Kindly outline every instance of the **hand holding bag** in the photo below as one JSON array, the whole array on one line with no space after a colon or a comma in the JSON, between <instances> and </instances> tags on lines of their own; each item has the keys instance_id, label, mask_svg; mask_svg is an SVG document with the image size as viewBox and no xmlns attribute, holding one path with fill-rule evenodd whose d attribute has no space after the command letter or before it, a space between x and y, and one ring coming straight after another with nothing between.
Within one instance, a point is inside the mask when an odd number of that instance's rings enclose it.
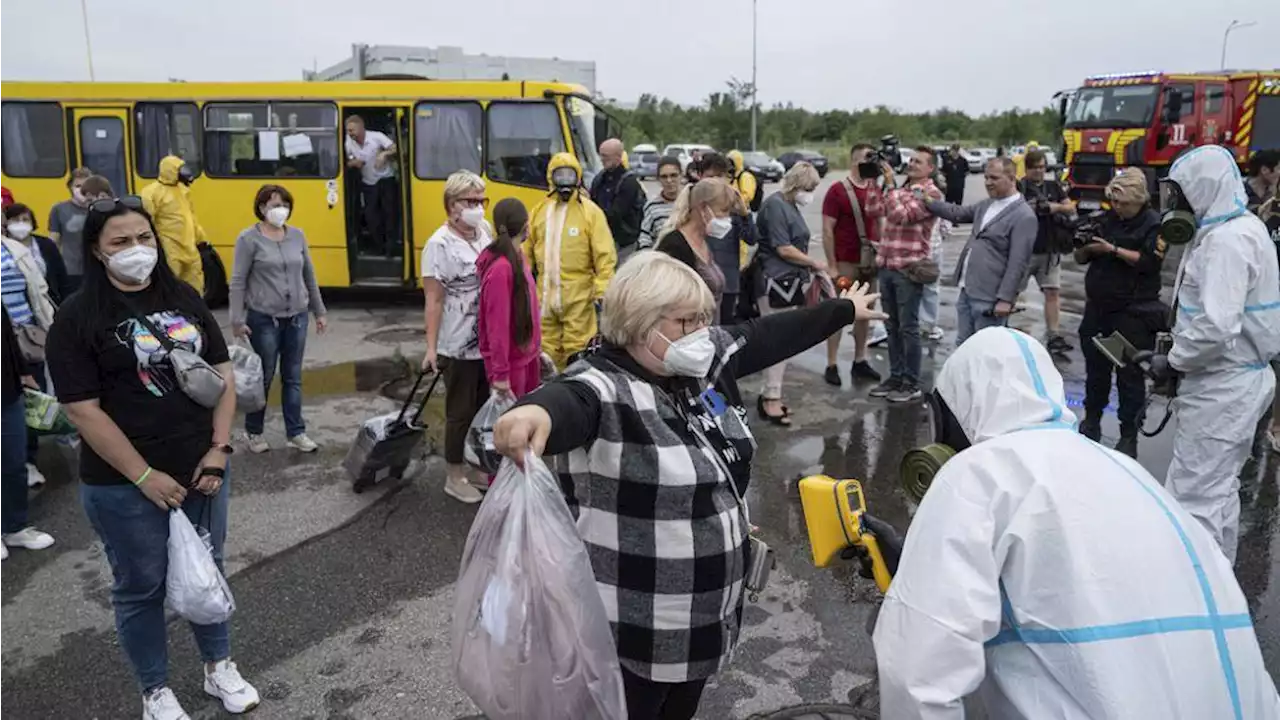
<instances>
[{"instance_id":1,"label":"hand holding bag","mask_svg":"<svg viewBox=\"0 0 1280 720\"><path fill-rule=\"evenodd\" d=\"M233 367L237 407L240 412L249 413L263 410L267 403L264 379L264 372L261 357L251 348L237 342L228 348Z\"/></svg>"}]
</instances>

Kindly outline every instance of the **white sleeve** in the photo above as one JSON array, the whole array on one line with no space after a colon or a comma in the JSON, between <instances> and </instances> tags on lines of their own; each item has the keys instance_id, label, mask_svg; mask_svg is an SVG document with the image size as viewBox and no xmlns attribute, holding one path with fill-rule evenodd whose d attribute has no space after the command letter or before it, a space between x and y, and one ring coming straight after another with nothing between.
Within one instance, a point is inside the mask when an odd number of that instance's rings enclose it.
<instances>
[{"instance_id":1,"label":"white sleeve","mask_svg":"<svg viewBox=\"0 0 1280 720\"><path fill-rule=\"evenodd\" d=\"M1241 336L1250 279L1256 276L1256 269L1251 267L1241 237L1226 237L1224 232L1205 238L1214 242L1203 242L1189 262L1195 261L1198 265L1195 281L1199 286L1201 307L1191 307L1181 297L1174 300L1180 305L1180 311L1191 318L1177 329L1168 359L1171 366L1182 373L1199 370L1220 359Z\"/></svg>"},{"instance_id":2,"label":"white sleeve","mask_svg":"<svg viewBox=\"0 0 1280 720\"><path fill-rule=\"evenodd\" d=\"M356 148L355 144L353 140L350 136L347 136L344 141L344 149L346 153L350 156L356 154Z\"/></svg>"},{"instance_id":3,"label":"white sleeve","mask_svg":"<svg viewBox=\"0 0 1280 720\"><path fill-rule=\"evenodd\" d=\"M393 147L394 145L393 141L385 134L377 131L375 138L380 150L384 150Z\"/></svg>"},{"instance_id":4,"label":"white sleeve","mask_svg":"<svg viewBox=\"0 0 1280 720\"><path fill-rule=\"evenodd\" d=\"M983 489L993 487L992 476L980 479L972 475L987 473L957 458L940 472L911 523L899 567L880 610L873 638L879 674L882 712L885 718L931 720L963 720L963 699L977 690L985 675L985 642L999 632L1001 607L999 584L1000 567L992 549L996 544L990 492Z\"/></svg>"},{"instance_id":5,"label":"white sleeve","mask_svg":"<svg viewBox=\"0 0 1280 720\"><path fill-rule=\"evenodd\" d=\"M421 273L423 278L430 278L441 279L443 276L445 259L444 243L434 238L429 239L422 252L421 261Z\"/></svg>"}]
</instances>

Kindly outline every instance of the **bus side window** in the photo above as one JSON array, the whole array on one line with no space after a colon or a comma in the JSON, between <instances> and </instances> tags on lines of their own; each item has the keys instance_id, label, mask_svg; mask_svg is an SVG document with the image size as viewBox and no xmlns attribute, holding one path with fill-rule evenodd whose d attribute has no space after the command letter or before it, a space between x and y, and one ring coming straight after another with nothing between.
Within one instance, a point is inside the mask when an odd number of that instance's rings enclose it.
<instances>
[{"instance_id":1,"label":"bus side window","mask_svg":"<svg viewBox=\"0 0 1280 720\"><path fill-rule=\"evenodd\" d=\"M64 176L67 171L67 163L62 108L56 103L7 102L0 106L0 154L2 158L4 173L11 177L32 177L55 178Z\"/></svg>"},{"instance_id":2,"label":"bus side window","mask_svg":"<svg viewBox=\"0 0 1280 720\"><path fill-rule=\"evenodd\" d=\"M139 176L151 178L157 177L160 159L169 155L180 156L196 175L202 171L201 132L197 106L193 103L137 103L135 110L135 156L136 170Z\"/></svg>"},{"instance_id":3,"label":"bus side window","mask_svg":"<svg viewBox=\"0 0 1280 720\"><path fill-rule=\"evenodd\" d=\"M552 155L566 150L559 114L555 105L548 102L491 102L488 107L487 137L486 141L488 174L491 180L540 188L547 187L546 171Z\"/></svg>"},{"instance_id":4,"label":"bus side window","mask_svg":"<svg viewBox=\"0 0 1280 720\"><path fill-rule=\"evenodd\" d=\"M336 178L340 164L338 139L337 108L333 103L271 102L258 103L210 103L205 105L204 126L206 173L216 177L257 177Z\"/></svg>"},{"instance_id":5,"label":"bus side window","mask_svg":"<svg viewBox=\"0 0 1280 720\"><path fill-rule=\"evenodd\" d=\"M482 175L482 106L477 102L444 102L432 101L419 103L415 108L414 123L415 175L421 180L435 180L444 179L454 172L464 169Z\"/></svg>"}]
</instances>

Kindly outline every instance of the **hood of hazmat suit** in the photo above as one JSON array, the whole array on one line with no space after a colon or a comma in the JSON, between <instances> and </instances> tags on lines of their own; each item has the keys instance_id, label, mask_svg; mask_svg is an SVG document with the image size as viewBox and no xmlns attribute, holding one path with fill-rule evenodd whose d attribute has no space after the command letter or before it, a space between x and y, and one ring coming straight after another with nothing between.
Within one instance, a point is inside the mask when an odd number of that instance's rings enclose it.
<instances>
[{"instance_id":1,"label":"hood of hazmat suit","mask_svg":"<svg viewBox=\"0 0 1280 720\"><path fill-rule=\"evenodd\" d=\"M1008 328L988 328L972 336L945 362L935 386L972 443L943 466L913 519L898 569L882 605L874 633L883 718L964 718L963 698L979 691L991 718L1279 718L1280 699L1264 666L1243 593L1214 541L1138 463L1077 434L1061 380L1046 349L1028 335Z\"/></svg>"},{"instance_id":2,"label":"hood of hazmat suit","mask_svg":"<svg viewBox=\"0 0 1280 720\"><path fill-rule=\"evenodd\" d=\"M1246 196L1236 163L1228 151L1218 146L1206 146L1191 150L1173 163L1168 180L1176 183L1194 213L1198 227L1179 268L1174 344L1168 359L1172 368L1184 373L1174 405L1178 425L1174 442L1174 455L1166 483L1177 499L1215 535L1230 560L1235 558L1239 516L1238 473L1248 457L1256 425L1272 401L1276 379L1268 364L1280 351L1280 275L1275 248L1262 221L1246 210Z\"/></svg>"},{"instance_id":3,"label":"hood of hazmat suit","mask_svg":"<svg viewBox=\"0 0 1280 720\"><path fill-rule=\"evenodd\" d=\"M160 160L157 181L144 188L140 194L146 210L151 216L170 263L198 263L200 258L197 243L204 239L204 234L195 217L187 186L179 181L179 173L184 164L183 158L171 155Z\"/></svg>"},{"instance_id":4,"label":"hood of hazmat suit","mask_svg":"<svg viewBox=\"0 0 1280 720\"><path fill-rule=\"evenodd\" d=\"M549 195L530 212L530 238L522 247L535 277L542 316L543 348L562 370L568 357L585 348L597 331L594 303L602 297L614 273L617 260L616 247L604 213L580 186L582 175L581 165L571 153L558 153L550 159L547 171ZM578 183L564 198L556 184L557 169L571 168L576 174Z\"/></svg>"}]
</instances>

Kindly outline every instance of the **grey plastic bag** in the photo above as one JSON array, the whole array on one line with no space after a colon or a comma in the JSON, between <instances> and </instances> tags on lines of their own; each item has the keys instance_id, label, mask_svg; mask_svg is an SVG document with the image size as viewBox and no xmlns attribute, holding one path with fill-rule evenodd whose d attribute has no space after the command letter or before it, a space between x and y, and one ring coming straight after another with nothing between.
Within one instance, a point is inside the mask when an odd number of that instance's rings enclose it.
<instances>
[{"instance_id":1,"label":"grey plastic bag","mask_svg":"<svg viewBox=\"0 0 1280 720\"><path fill-rule=\"evenodd\" d=\"M229 587L212 554L212 543L204 529L198 532L184 511L175 508L169 514L168 563L166 582L166 602L173 611L188 621L202 625L225 623L234 612L235 604Z\"/></svg>"},{"instance_id":2,"label":"grey plastic bag","mask_svg":"<svg viewBox=\"0 0 1280 720\"><path fill-rule=\"evenodd\" d=\"M464 447L464 459L468 464L489 474L496 473L502 461L502 456L497 452L493 439L493 427L501 415L515 405L515 398L510 392L494 391L476 414L468 430Z\"/></svg>"},{"instance_id":3,"label":"grey plastic bag","mask_svg":"<svg viewBox=\"0 0 1280 720\"><path fill-rule=\"evenodd\" d=\"M458 684L490 720L626 720L623 684L613 637L586 551L554 475L530 452L521 471L511 460L504 461L474 520L463 553L455 603L452 646Z\"/></svg>"},{"instance_id":4,"label":"grey plastic bag","mask_svg":"<svg viewBox=\"0 0 1280 720\"><path fill-rule=\"evenodd\" d=\"M251 348L238 343L231 345L228 349L234 372L235 387L237 402L237 410L244 413L256 412L264 409L267 403L263 367L261 357Z\"/></svg>"}]
</instances>

